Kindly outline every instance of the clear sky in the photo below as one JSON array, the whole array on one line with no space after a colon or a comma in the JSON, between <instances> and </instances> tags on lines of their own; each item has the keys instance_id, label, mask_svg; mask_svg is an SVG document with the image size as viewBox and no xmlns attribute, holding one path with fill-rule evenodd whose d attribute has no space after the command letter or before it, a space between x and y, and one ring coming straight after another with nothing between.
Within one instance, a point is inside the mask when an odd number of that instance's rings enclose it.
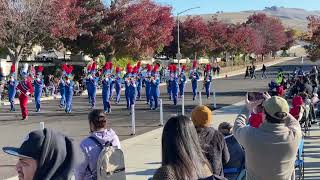
<instances>
[{"instance_id":1,"label":"clear sky","mask_svg":"<svg viewBox=\"0 0 320 180\"><path fill-rule=\"evenodd\" d=\"M309 10L320 10L320 0L155 0L155 1L165 5L169 5L173 7L173 11L175 14L189 8L194 7L200 6L200 9L196 9L188 12L187 14L195 14L214 13L218 11L231 12L235 12L247 10L261 10L267 7L276 6L280 7L282 6L288 8L301 8Z\"/></svg>"}]
</instances>

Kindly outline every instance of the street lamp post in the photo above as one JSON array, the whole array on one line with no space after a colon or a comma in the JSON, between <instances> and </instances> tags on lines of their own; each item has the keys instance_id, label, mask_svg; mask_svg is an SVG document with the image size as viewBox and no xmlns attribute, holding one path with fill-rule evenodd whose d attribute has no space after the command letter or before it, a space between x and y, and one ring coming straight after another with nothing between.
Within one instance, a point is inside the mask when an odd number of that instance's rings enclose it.
<instances>
[{"instance_id":1,"label":"street lamp post","mask_svg":"<svg viewBox=\"0 0 320 180\"><path fill-rule=\"evenodd\" d=\"M181 70L180 63L181 58L182 60L182 55L180 51L180 30L179 15L180 15L186 12L191 10L201 8L199 7L192 7L194 8L190 8L185 10L178 13L177 14L177 32L178 30L177 35L178 51L176 55L177 61L178 59L178 64L179 70Z\"/></svg>"}]
</instances>

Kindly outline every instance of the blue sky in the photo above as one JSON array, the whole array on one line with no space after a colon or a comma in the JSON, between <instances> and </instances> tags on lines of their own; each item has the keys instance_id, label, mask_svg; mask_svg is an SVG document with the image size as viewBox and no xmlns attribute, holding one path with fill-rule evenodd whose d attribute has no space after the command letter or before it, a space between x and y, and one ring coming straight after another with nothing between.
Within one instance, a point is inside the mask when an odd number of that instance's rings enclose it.
<instances>
[{"instance_id":1,"label":"blue sky","mask_svg":"<svg viewBox=\"0 0 320 180\"><path fill-rule=\"evenodd\" d=\"M231 12L235 12L247 10L261 10L265 7L278 6L278 7L282 6L292 8L301 8L309 10L320 10L320 0L155 0L155 1L165 5L169 5L173 7L173 11L176 15L176 13L192 7L200 6L200 9L196 9L188 12L187 14L195 14L214 13L218 11Z\"/></svg>"}]
</instances>

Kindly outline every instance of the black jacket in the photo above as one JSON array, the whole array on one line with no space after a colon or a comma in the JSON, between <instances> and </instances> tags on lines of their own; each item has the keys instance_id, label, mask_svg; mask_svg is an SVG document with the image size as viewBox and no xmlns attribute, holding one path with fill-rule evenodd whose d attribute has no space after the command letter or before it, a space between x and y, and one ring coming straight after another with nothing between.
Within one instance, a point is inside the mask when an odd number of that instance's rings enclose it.
<instances>
[{"instance_id":1,"label":"black jacket","mask_svg":"<svg viewBox=\"0 0 320 180\"><path fill-rule=\"evenodd\" d=\"M224 165L229 161L230 157L227 145L226 144L224 137L219 131L214 129L215 128L207 127L196 127L199 138L200 143L205 155L212 167L213 173L214 174L219 175L223 175L223 165Z\"/></svg>"},{"instance_id":2,"label":"black jacket","mask_svg":"<svg viewBox=\"0 0 320 180\"><path fill-rule=\"evenodd\" d=\"M38 162L38 167L33 180L67 180L71 179L72 174L75 164L75 157L74 146L71 140L67 137L60 133L53 131L49 129L44 129L45 137L42 147L42 150L40 159Z\"/></svg>"}]
</instances>

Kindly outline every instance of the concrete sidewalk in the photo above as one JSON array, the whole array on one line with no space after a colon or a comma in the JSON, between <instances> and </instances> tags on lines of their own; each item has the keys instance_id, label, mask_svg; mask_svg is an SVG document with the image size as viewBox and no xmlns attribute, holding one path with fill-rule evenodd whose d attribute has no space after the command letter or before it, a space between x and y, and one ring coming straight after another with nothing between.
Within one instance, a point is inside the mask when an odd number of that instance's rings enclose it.
<instances>
[{"instance_id":1,"label":"concrete sidewalk","mask_svg":"<svg viewBox=\"0 0 320 180\"><path fill-rule=\"evenodd\" d=\"M127 180L145 180L153 176L155 170L161 166L161 139L163 127L155 130L141 135L121 142L125 157L126 165ZM222 108L213 112L213 127L217 128L221 122L228 122L233 123L240 110L243 108L244 102L240 102L230 106Z\"/></svg>"},{"instance_id":2,"label":"concrete sidewalk","mask_svg":"<svg viewBox=\"0 0 320 180\"><path fill-rule=\"evenodd\" d=\"M229 72L222 72L219 77L215 77L214 79L223 79L221 78L236 76L242 74L245 72L246 68L245 67L243 68ZM295 59L297 57L285 57L278 60L270 61L265 63L266 68L267 67L275 65L289 60ZM54 95L56 96L43 97L42 96L41 101L45 101L57 99L59 99L62 97L59 95ZM7 106L11 104L7 101L0 101L0 105L5 105ZM256 68L257 71L262 69L262 64L258 64ZM102 94L102 89L98 89L97 92L98 96L100 94ZM29 103L34 101L34 98L29 97ZM15 99L14 103L17 104L19 104L20 103L18 99ZM81 96L85 96L87 95L87 91L84 91ZM166 85L166 83L161 83L160 86L162 86ZM199 81L202 81L201 77ZM190 82L190 80L187 80L187 82ZM121 89L124 90L124 88Z\"/></svg>"},{"instance_id":3,"label":"concrete sidewalk","mask_svg":"<svg viewBox=\"0 0 320 180\"><path fill-rule=\"evenodd\" d=\"M144 180L149 178L153 176L154 172L161 166L161 142L162 128L160 128L155 130L133 138L126 140L122 142L123 150L125 154L127 179L130 180ZM320 180L320 125L315 125L311 128L311 132L310 136L305 137L305 145L304 149L305 159L305 180ZM233 105L216 110L213 113L213 122L212 126L217 128L221 122L228 122L233 124L236 117L242 108L244 108L244 102L240 102Z\"/></svg>"}]
</instances>

